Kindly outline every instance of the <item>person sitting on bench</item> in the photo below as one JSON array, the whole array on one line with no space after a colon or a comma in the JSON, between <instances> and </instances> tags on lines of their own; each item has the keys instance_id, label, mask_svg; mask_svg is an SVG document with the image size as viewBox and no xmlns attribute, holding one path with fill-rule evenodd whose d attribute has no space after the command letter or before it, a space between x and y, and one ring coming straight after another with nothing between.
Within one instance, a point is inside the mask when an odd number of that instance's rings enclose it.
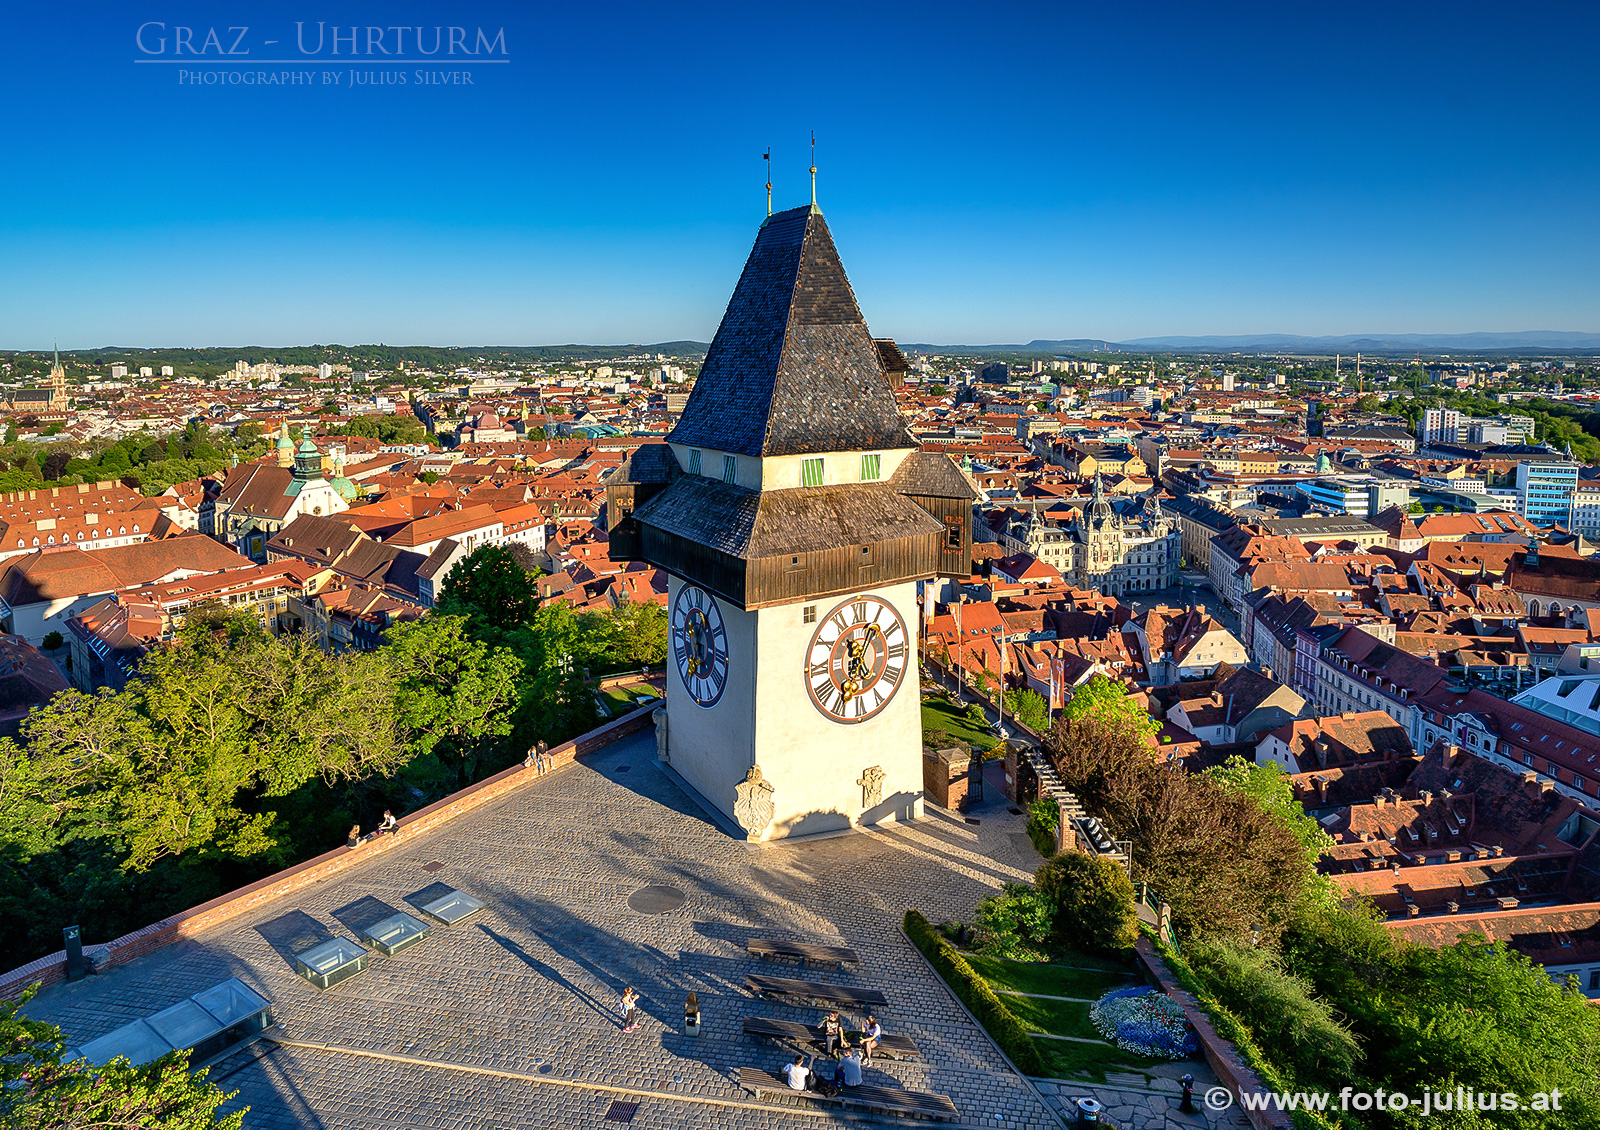
<instances>
[{"instance_id":1,"label":"person sitting on bench","mask_svg":"<svg viewBox=\"0 0 1600 1130\"><path fill-rule=\"evenodd\" d=\"M844 1041L843 1028L838 1011L832 1011L828 1015L823 1024L826 1054L831 1057L836 1055Z\"/></svg>"},{"instance_id":2,"label":"person sitting on bench","mask_svg":"<svg viewBox=\"0 0 1600 1130\"><path fill-rule=\"evenodd\" d=\"M805 1056L797 1054L792 1063L785 1066L782 1073L790 1088L799 1091L806 1091L809 1087L811 1074L810 1066L805 1060Z\"/></svg>"},{"instance_id":3,"label":"person sitting on bench","mask_svg":"<svg viewBox=\"0 0 1600 1130\"><path fill-rule=\"evenodd\" d=\"M882 1035L881 1026L872 1014L868 1013L865 1018L865 1024L861 1033L863 1040L863 1062L870 1062L872 1054L880 1042Z\"/></svg>"},{"instance_id":4,"label":"person sitting on bench","mask_svg":"<svg viewBox=\"0 0 1600 1130\"><path fill-rule=\"evenodd\" d=\"M854 1048L847 1048L845 1055L840 1061L836 1078L841 1087L851 1087L860 1086L863 1080L862 1065L859 1051Z\"/></svg>"}]
</instances>

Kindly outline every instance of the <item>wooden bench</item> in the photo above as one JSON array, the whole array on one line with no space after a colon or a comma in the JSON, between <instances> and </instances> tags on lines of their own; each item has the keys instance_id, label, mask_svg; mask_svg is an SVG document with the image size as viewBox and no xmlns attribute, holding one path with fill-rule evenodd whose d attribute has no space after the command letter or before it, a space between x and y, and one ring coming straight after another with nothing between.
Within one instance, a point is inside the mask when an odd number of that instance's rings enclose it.
<instances>
[{"instance_id":1,"label":"wooden bench","mask_svg":"<svg viewBox=\"0 0 1600 1130\"><path fill-rule=\"evenodd\" d=\"M828 946L809 943L752 938L747 940L747 952L764 960L773 957L795 958L802 965L807 961L836 964L841 970L848 964L860 964L860 958L856 951L843 947Z\"/></svg>"},{"instance_id":2,"label":"wooden bench","mask_svg":"<svg viewBox=\"0 0 1600 1130\"><path fill-rule=\"evenodd\" d=\"M954 1120L959 1118L959 1111L949 1096L866 1085L844 1089L836 1096L824 1096L817 1092L792 1090L783 1078L758 1068L740 1067L740 1084L760 1099L767 1095L802 1097L868 1111L938 1119Z\"/></svg>"},{"instance_id":3,"label":"wooden bench","mask_svg":"<svg viewBox=\"0 0 1600 1130\"><path fill-rule=\"evenodd\" d=\"M853 1008L867 1006L887 1007L888 1002L880 991L869 989L859 989L793 979L748 975L743 986L753 993L771 996L795 998L820 1005Z\"/></svg>"},{"instance_id":4,"label":"wooden bench","mask_svg":"<svg viewBox=\"0 0 1600 1130\"><path fill-rule=\"evenodd\" d=\"M825 1050L825 1039L820 1025L810 1026L802 1023L761 1017L745 1017L743 1028L743 1034L763 1039L791 1041L819 1051ZM909 1036L887 1034L880 1038L874 1054L886 1058L920 1058L920 1050ZM853 1046L859 1046L861 1039L860 1033L847 1033Z\"/></svg>"}]
</instances>

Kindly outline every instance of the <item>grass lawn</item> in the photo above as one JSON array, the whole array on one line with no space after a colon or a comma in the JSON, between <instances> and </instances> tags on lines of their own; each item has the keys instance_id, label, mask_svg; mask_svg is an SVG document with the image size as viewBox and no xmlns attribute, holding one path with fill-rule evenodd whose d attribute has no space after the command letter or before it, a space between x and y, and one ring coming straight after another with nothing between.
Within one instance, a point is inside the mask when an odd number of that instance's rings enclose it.
<instances>
[{"instance_id":1,"label":"grass lawn","mask_svg":"<svg viewBox=\"0 0 1600 1130\"><path fill-rule=\"evenodd\" d=\"M1007 989L1025 993L1096 999L1110 989L1125 987L1137 983L1135 979L1116 969L1086 969L1069 967L1092 962L1098 966L1114 964L1104 960L1075 955L1063 960L1063 964L1048 964L1012 961L968 954L967 959L976 970L997 989Z\"/></svg>"},{"instance_id":2,"label":"grass lawn","mask_svg":"<svg viewBox=\"0 0 1600 1130\"><path fill-rule=\"evenodd\" d=\"M1006 995L1001 998L1007 1009L1031 1031L1098 1040L1102 1038L1091 1022L1088 1013L1089 1005L1084 1003L1043 999L1035 997Z\"/></svg>"},{"instance_id":3,"label":"grass lawn","mask_svg":"<svg viewBox=\"0 0 1600 1130\"><path fill-rule=\"evenodd\" d=\"M1090 1004L1014 995L1019 992L1094 1000L1108 990L1137 984L1133 963L1076 953L1059 956L1057 963L1032 963L963 953L964 958L997 990L1013 990L999 995L1006 1008L1032 1031L1101 1042L1086 1043L1038 1038L1034 1041L1050 1077L1105 1082L1107 1071L1134 1072L1167 1061L1140 1056L1104 1042L1089 1017Z\"/></svg>"},{"instance_id":4,"label":"grass lawn","mask_svg":"<svg viewBox=\"0 0 1600 1130\"><path fill-rule=\"evenodd\" d=\"M1171 1062L1140 1056L1106 1044L1096 1045L1046 1039L1035 1039L1034 1044L1045 1064L1047 1075L1056 1078L1086 1078L1092 1081L1105 1082L1107 1070L1134 1071L1160 1063Z\"/></svg>"},{"instance_id":5,"label":"grass lawn","mask_svg":"<svg viewBox=\"0 0 1600 1130\"><path fill-rule=\"evenodd\" d=\"M632 688L614 687L600 692L600 697L613 717L634 709L637 694L651 693L651 688L645 685L640 685Z\"/></svg>"},{"instance_id":6,"label":"grass lawn","mask_svg":"<svg viewBox=\"0 0 1600 1130\"><path fill-rule=\"evenodd\" d=\"M942 730L952 738L982 751L998 744L998 739L985 728L973 726L966 716L965 709L954 707L946 698L923 698L921 705L923 731Z\"/></svg>"}]
</instances>

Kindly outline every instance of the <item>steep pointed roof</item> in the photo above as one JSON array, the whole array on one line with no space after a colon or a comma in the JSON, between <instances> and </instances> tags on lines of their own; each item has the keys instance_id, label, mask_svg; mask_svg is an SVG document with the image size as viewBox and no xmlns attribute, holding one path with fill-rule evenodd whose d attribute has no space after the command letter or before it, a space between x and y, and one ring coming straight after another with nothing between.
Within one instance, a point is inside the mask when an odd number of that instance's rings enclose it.
<instances>
[{"instance_id":1,"label":"steep pointed roof","mask_svg":"<svg viewBox=\"0 0 1600 1130\"><path fill-rule=\"evenodd\" d=\"M668 438L672 442L758 457L915 447L888 386L879 350L868 331L822 215L811 206L774 214L764 223L677 426Z\"/></svg>"}]
</instances>

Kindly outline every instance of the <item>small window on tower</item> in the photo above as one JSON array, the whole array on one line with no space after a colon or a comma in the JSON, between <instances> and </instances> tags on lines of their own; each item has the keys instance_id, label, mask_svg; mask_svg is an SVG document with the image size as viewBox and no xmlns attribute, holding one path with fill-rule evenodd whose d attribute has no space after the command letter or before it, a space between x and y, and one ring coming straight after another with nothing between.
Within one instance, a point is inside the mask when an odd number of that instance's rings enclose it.
<instances>
[{"instance_id":1,"label":"small window on tower","mask_svg":"<svg viewBox=\"0 0 1600 1130\"><path fill-rule=\"evenodd\" d=\"M815 622L817 617L817 611L816 606L803 606L803 623L809 624Z\"/></svg>"},{"instance_id":2,"label":"small window on tower","mask_svg":"<svg viewBox=\"0 0 1600 1130\"><path fill-rule=\"evenodd\" d=\"M693 475L697 475L701 474L702 457L702 452L698 449L691 449L689 456L689 474Z\"/></svg>"},{"instance_id":3,"label":"small window on tower","mask_svg":"<svg viewBox=\"0 0 1600 1130\"><path fill-rule=\"evenodd\" d=\"M802 485L808 487L815 487L823 485L823 466L824 462L822 458L810 458L802 460Z\"/></svg>"},{"instance_id":4,"label":"small window on tower","mask_svg":"<svg viewBox=\"0 0 1600 1130\"><path fill-rule=\"evenodd\" d=\"M723 470L722 479L725 483L734 484L737 480L737 461L735 456L731 455L725 455L723 462Z\"/></svg>"},{"instance_id":5,"label":"small window on tower","mask_svg":"<svg viewBox=\"0 0 1600 1130\"><path fill-rule=\"evenodd\" d=\"M881 455L876 453L862 455L862 471L861 475L862 481L875 481L880 478L881 468Z\"/></svg>"}]
</instances>

